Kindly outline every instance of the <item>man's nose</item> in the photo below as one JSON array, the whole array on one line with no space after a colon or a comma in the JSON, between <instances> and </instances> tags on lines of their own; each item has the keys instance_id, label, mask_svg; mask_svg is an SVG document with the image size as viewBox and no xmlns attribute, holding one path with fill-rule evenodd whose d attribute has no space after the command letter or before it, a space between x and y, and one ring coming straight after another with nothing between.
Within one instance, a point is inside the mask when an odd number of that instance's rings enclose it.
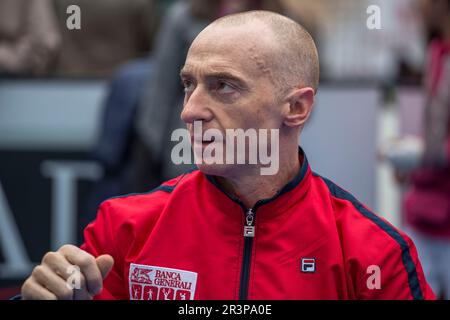
<instances>
[{"instance_id":1,"label":"man's nose","mask_svg":"<svg viewBox=\"0 0 450 320\"><path fill-rule=\"evenodd\" d=\"M208 122L214 117L210 109L210 103L207 92L202 88L199 85L190 95L185 102L181 114L181 119L187 124L191 124L195 121L203 121Z\"/></svg>"}]
</instances>

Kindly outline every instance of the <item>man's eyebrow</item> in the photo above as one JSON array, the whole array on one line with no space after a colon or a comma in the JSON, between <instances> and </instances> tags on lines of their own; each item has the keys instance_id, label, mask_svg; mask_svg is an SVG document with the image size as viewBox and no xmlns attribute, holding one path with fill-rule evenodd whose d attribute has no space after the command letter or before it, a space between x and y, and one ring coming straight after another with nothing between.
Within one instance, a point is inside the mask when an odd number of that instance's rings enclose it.
<instances>
[{"instance_id":1,"label":"man's eyebrow","mask_svg":"<svg viewBox=\"0 0 450 320\"><path fill-rule=\"evenodd\" d=\"M244 79L239 76L229 72L223 71L209 71L211 72L206 72L204 75L205 78L216 78L230 80L238 82L242 84L246 83ZM182 78L191 77L191 73L189 69L190 68L182 68L180 72L180 77Z\"/></svg>"},{"instance_id":2,"label":"man's eyebrow","mask_svg":"<svg viewBox=\"0 0 450 320\"><path fill-rule=\"evenodd\" d=\"M189 75L190 74L189 70L184 67L180 70L180 77L185 77Z\"/></svg>"},{"instance_id":3,"label":"man's eyebrow","mask_svg":"<svg viewBox=\"0 0 450 320\"><path fill-rule=\"evenodd\" d=\"M211 71L213 72L209 72L204 76L207 78L215 78L233 80L241 83L245 83L244 79L243 79L237 75L228 72L220 71Z\"/></svg>"}]
</instances>

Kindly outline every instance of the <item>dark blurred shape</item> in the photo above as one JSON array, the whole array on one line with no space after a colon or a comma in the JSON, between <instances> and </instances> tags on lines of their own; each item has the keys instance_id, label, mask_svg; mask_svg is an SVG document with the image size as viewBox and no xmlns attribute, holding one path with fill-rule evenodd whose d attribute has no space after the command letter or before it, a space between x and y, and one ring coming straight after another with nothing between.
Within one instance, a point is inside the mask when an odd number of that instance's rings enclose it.
<instances>
[{"instance_id":1,"label":"dark blurred shape","mask_svg":"<svg viewBox=\"0 0 450 320\"><path fill-rule=\"evenodd\" d=\"M428 40L432 41L436 39L442 39L448 36L447 32L444 25L449 23L449 17L448 8L450 4L450 0L420 0L420 7L422 14L423 20L426 30Z\"/></svg>"},{"instance_id":2,"label":"dark blurred shape","mask_svg":"<svg viewBox=\"0 0 450 320\"><path fill-rule=\"evenodd\" d=\"M100 134L97 142L92 149L90 157L101 165L104 171L103 177L94 184L92 191L86 204L84 222L88 223L94 219L97 208L103 201L111 197L136 192L132 183L131 171L134 164L132 150L138 149L135 129L133 125L138 101L146 79L152 74L152 60L143 58L131 61L114 72L110 83L109 90L104 106L100 126ZM147 166L152 166L148 162Z\"/></svg>"},{"instance_id":3,"label":"dark blurred shape","mask_svg":"<svg viewBox=\"0 0 450 320\"><path fill-rule=\"evenodd\" d=\"M398 64L398 73L396 81L397 85L412 86L417 86L421 84L423 75L420 71L413 67L409 64L404 59L400 59L399 63Z\"/></svg>"},{"instance_id":4,"label":"dark blurred shape","mask_svg":"<svg viewBox=\"0 0 450 320\"><path fill-rule=\"evenodd\" d=\"M52 5L52 0L41 0L37 1L21 0L0 0L0 75L7 76L19 75L22 76L39 75L41 76L46 74L54 61L55 55L60 44L60 37Z\"/></svg>"},{"instance_id":5,"label":"dark blurred shape","mask_svg":"<svg viewBox=\"0 0 450 320\"><path fill-rule=\"evenodd\" d=\"M156 27L159 9L154 0L136 0L130 1L112 0L102 0L95 3L81 0L76 3L80 6L83 18L81 33L77 31L66 31L66 37L67 43L60 58L60 75L71 76L111 76L108 93L103 108L103 114L100 124L99 137L90 154L90 158L98 161L104 170L104 176L93 187L92 192L86 204L86 215L84 219L88 222L93 219L98 206L104 200L117 195L136 192L132 185L130 173L134 163L132 156L138 142L133 124L139 97L143 87L152 72L152 62L149 56ZM61 8L62 10L70 2L66 2ZM76 58L74 54L81 55Z\"/></svg>"},{"instance_id":6,"label":"dark blurred shape","mask_svg":"<svg viewBox=\"0 0 450 320\"><path fill-rule=\"evenodd\" d=\"M445 298L450 299L450 273L447 268L450 263L450 0L445 0L422 1L423 15L428 34L434 36L430 40L428 62L425 75L425 86L427 98L423 119L425 131L425 150L421 167L412 173L411 182L411 187L405 198L405 210L407 223L413 228L416 233L415 239L423 264L425 273L429 282L436 294L441 294Z\"/></svg>"},{"instance_id":7,"label":"dark blurred shape","mask_svg":"<svg viewBox=\"0 0 450 320\"><path fill-rule=\"evenodd\" d=\"M105 102L105 107L103 111L103 117L101 121L100 135L99 140L93 151L93 157L101 163L106 171L108 175L116 175L126 164L134 134L132 124L135 113L136 106L142 87L143 79L146 79L151 73L151 59L136 59L120 68L114 73L109 88L109 92Z\"/></svg>"},{"instance_id":8,"label":"dark blurred shape","mask_svg":"<svg viewBox=\"0 0 450 320\"><path fill-rule=\"evenodd\" d=\"M110 76L119 65L132 59L147 55L151 48L158 21L155 2L152 0L54 0L62 36L62 48L57 62L56 75L70 77L101 77ZM69 16L66 12L69 5L76 5L80 7L81 13L81 30L69 30L66 26L66 21Z\"/></svg>"}]
</instances>

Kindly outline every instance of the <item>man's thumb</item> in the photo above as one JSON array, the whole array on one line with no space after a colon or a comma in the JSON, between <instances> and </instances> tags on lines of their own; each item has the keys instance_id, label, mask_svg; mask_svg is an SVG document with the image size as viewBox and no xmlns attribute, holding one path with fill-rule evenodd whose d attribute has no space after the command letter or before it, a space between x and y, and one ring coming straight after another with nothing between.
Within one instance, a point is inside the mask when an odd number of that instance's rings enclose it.
<instances>
[{"instance_id":1,"label":"man's thumb","mask_svg":"<svg viewBox=\"0 0 450 320\"><path fill-rule=\"evenodd\" d=\"M102 255L96 258L97 265L102 275L102 278L105 279L108 274L111 270L113 266L114 262L114 258L113 260L112 256L105 254L106 255Z\"/></svg>"}]
</instances>

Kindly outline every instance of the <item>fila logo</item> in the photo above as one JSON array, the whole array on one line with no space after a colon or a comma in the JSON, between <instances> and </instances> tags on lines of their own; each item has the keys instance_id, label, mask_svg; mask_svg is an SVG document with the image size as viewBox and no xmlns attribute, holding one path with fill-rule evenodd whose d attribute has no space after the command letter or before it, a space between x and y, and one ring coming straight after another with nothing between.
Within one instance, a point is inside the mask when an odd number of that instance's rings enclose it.
<instances>
[{"instance_id":1,"label":"fila logo","mask_svg":"<svg viewBox=\"0 0 450 320\"><path fill-rule=\"evenodd\" d=\"M315 258L302 258L301 261L301 271L304 273L315 273L316 269L315 260Z\"/></svg>"}]
</instances>

